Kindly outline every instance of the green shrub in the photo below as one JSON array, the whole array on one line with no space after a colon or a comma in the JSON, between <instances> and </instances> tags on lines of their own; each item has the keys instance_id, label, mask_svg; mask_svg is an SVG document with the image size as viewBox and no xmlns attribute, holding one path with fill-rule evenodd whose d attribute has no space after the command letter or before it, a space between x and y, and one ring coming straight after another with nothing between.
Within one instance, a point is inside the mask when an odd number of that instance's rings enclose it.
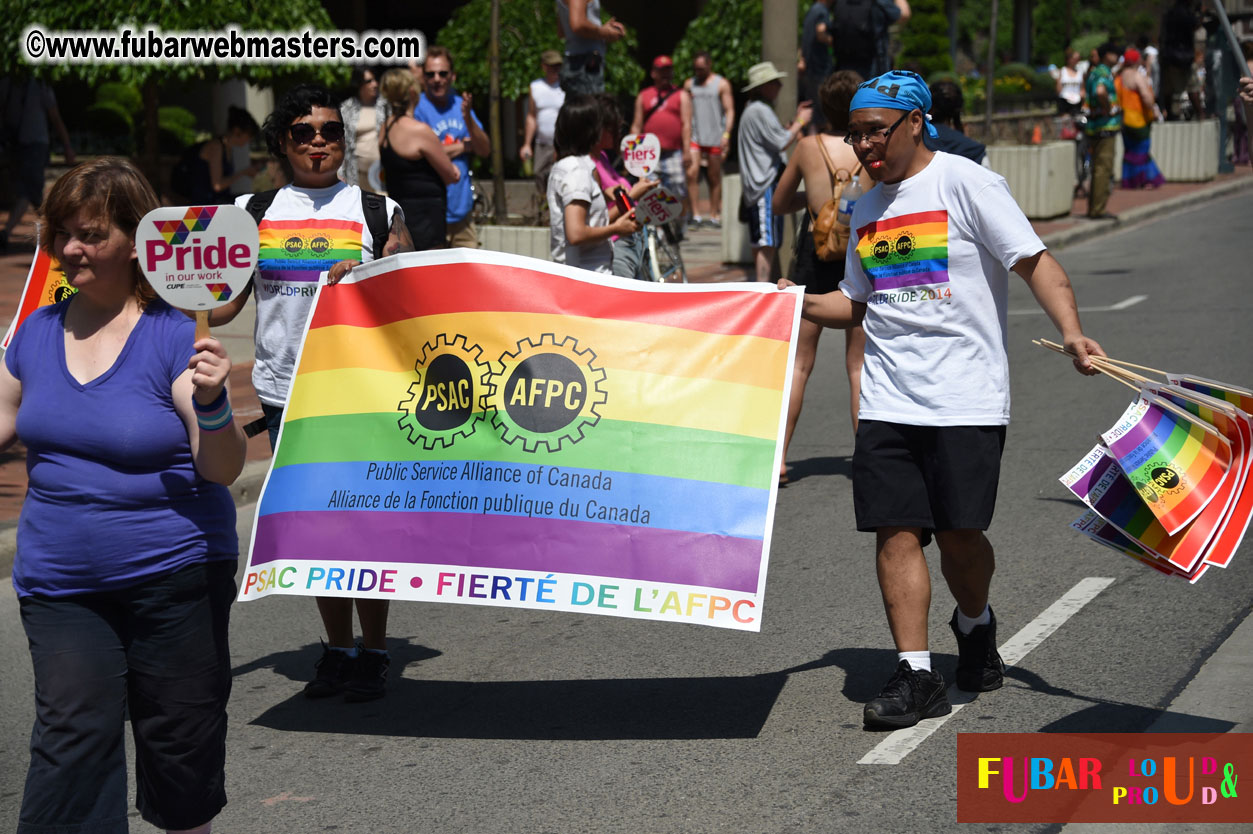
<instances>
[{"instance_id":1,"label":"green shrub","mask_svg":"<svg viewBox=\"0 0 1253 834\"><path fill-rule=\"evenodd\" d=\"M143 110L143 104L142 95L135 87L117 82L106 82L98 87L96 93L96 103L113 105L130 116L132 123Z\"/></svg>"}]
</instances>

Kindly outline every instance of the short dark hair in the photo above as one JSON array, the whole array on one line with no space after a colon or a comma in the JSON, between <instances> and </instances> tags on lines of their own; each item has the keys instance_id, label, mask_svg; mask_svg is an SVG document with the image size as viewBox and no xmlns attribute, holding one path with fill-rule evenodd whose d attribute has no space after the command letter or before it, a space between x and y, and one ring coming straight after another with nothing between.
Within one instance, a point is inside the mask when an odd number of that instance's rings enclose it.
<instances>
[{"instance_id":1,"label":"short dark hair","mask_svg":"<svg viewBox=\"0 0 1253 834\"><path fill-rule=\"evenodd\" d=\"M368 73L372 74L378 81L379 74L373 67L362 64L353 66L350 82L350 96L356 96L360 87L366 83L365 75Z\"/></svg>"},{"instance_id":2,"label":"short dark hair","mask_svg":"<svg viewBox=\"0 0 1253 834\"><path fill-rule=\"evenodd\" d=\"M837 131L846 131L849 120L849 107L853 96L864 80L860 74L852 70L842 70L830 74L822 83L818 92L820 107L829 127Z\"/></svg>"},{"instance_id":3,"label":"short dark hair","mask_svg":"<svg viewBox=\"0 0 1253 834\"><path fill-rule=\"evenodd\" d=\"M963 130L961 115L964 104L963 94L958 84L950 80L939 80L931 85L932 104L930 112L935 123L951 125L958 130Z\"/></svg>"},{"instance_id":4,"label":"short dark hair","mask_svg":"<svg viewBox=\"0 0 1253 834\"><path fill-rule=\"evenodd\" d=\"M590 154L600 137L603 118L601 104L594 95L574 95L566 98L557 116L554 133L554 142L558 157Z\"/></svg>"},{"instance_id":5,"label":"short dark hair","mask_svg":"<svg viewBox=\"0 0 1253 834\"><path fill-rule=\"evenodd\" d=\"M610 130L616 139L622 136L624 124L623 114L616 97L609 93L600 93L595 96L601 111L601 128Z\"/></svg>"},{"instance_id":6,"label":"short dark hair","mask_svg":"<svg viewBox=\"0 0 1253 834\"><path fill-rule=\"evenodd\" d=\"M237 129L254 138L259 132L259 127L254 117L246 109L232 105L227 108L227 132Z\"/></svg>"},{"instance_id":7,"label":"short dark hair","mask_svg":"<svg viewBox=\"0 0 1253 834\"><path fill-rule=\"evenodd\" d=\"M705 50L700 50L695 52L693 56L693 61L698 58L704 58L712 64L712 60L711 56L709 52Z\"/></svg>"},{"instance_id":8,"label":"short dark hair","mask_svg":"<svg viewBox=\"0 0 1253 834\"><path fill-rule=\"evenodd\" d=\"M326 88L311 84L303 84L295 87L284 94L264 122L263 133L269 151L274 157L285 158L282 148L283 140L290 125L297 119L303 116L310 115L315 107L327 108L335 111L342 118L338 102Z\"/></svg>"},{"instance_id":9,"label":"short dark hair","mask_svg":"<svg viewBox=\"0 0 1253 834\"><path fill-rule=\"evenodd\" d=\"M452 56L447 48L439 45L432 45L427 48L424 61L433 57L442 57L448 61L450 71L454 71L454 64Z\"/></svg>"}]
</instances>

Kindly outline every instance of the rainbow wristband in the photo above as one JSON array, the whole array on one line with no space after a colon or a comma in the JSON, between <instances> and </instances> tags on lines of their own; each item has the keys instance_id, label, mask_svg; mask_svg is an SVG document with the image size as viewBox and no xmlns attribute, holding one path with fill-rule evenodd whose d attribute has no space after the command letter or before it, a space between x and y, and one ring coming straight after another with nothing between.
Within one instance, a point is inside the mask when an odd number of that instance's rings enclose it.
<instances>
[{"instance_id":1,"label":"rainbow wristband","mask_svg":"<svg viewBox=\"0 0 1253 834\"><path fill-rule=\"evenodd\" d=\"M193 406L199 427L203 432L216 432L224 430L232 424L233 414L226 390L223 388L218 397L208 405L202 405L193 398Z\"/></svg>"}]
</instances>

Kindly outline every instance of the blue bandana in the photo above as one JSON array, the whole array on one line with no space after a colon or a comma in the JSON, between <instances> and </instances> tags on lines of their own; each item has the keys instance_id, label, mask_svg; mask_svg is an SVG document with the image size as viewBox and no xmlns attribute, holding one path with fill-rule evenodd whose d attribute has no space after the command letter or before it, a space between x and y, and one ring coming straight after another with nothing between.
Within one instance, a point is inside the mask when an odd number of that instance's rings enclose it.
<instances>
[{"instance_id":1,"label":"blue bandana","mask_svg":"<svg viewBox=\"0 0 1253 834\"><path fill-rule=\"evenodd\" d=\"M924 115L924 123L929 136L935 137L938 133L929 120L928 114L932 101L930 91L920 76L915 73L906 71L890 71L860 85L850 102L850 111L861 109L886 109L910 111L917 109Z\"/></svg>"}]
</instances>

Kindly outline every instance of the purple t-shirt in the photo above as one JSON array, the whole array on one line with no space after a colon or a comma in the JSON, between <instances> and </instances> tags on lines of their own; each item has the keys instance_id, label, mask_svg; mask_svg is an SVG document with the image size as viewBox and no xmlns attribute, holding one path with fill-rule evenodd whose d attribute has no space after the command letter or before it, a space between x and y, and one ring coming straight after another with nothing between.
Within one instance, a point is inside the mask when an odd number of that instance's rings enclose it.
<instances>
[{"instance_id":1,"label":"purple t-shirt","mask_svg":"<svg viewBox=\"0 0 1253 834\"><path fill-rule=\"evenodd\" d=\"M238 552L234 503L226 487L203 480L194 469L186 427L174 408L171 387L193 354L194 321L157 299L146 307L113 366L84 386L72 377L65 362L64 315L73 298L32 312L17 331L4 357L8 369L23 385L16 432L27 448L28 487L19 522L13 583L18 595L58 596L123 588L192 563L235 558Z\"/></svg>"}]
</instances>

